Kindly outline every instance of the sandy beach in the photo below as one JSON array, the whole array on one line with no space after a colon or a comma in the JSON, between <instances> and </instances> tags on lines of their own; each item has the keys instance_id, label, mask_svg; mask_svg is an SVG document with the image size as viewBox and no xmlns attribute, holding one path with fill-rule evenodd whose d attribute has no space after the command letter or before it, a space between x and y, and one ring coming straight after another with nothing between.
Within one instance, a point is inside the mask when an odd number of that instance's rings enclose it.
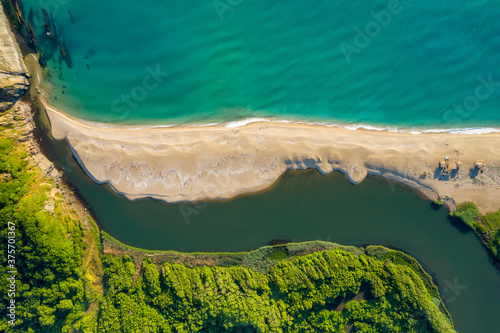
<instances>
[{"instance_id":1,"label":"sandy beach","mask_svg":"<svg viewBox=\"0 0 500 333\"><path fill-rule=\"evenodd\" d=\"M244 193L259 191L271 186L282 173L288 169L315 168L325 174L336 170L345 174L352 183L360 183L368 174L392 179L412 187L432 199L442 198L451 209L461 202L470 201L476 203L482 213L497 211L500 207L500 133L461 135L446 133L428 133L414 134L360 129L352 130L344 128L263 120L236 127L232 124L220 124L206 127L180 126L158 128L119 126L109 127L86 123L68 115L45 103L50 120L54 138L67 140L76 158L87 174L98 183L107 183L116 191L131 199L150 197L168 202L193 201L208 199L225 199ZM448 155L451 163L459 161L463 163L457 173L443 174L437 165ZM475 168L476 159L484 159L486 165L482 172Z\"/></svg>"}]
</instances>

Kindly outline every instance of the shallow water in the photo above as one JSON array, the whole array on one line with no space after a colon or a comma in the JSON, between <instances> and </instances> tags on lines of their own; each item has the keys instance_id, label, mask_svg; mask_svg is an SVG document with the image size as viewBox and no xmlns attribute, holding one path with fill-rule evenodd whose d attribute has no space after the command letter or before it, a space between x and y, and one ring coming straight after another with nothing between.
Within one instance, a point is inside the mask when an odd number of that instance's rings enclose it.
<instances>
[{"instance_id":1,"label":"shallow water","mask_svg":"<svg viewBox=\"0 0 500 333\"><path fill-rule=\"evenodd\" d=\"M500 35L500 7L496 1L486 0L471 1L457 0L429 1L401 0L400 5L390 6L394 1L364 0L354 4L345 0L312 2L304 0L280 2L266 0L236 1L222 13L213 6L228 1L116 1L23 0L24 9L38 32L38 40L52 76L46 81L54 86L52 103L77 116L92 121L120 123L171 123L228 121L258 116L311 120L321 122L370 124L381 126L440 128L499 127L500 115L497 101L500 96ZM47 36L46 23L50 26L52 36ZM45 20L40 5L47 9ZM147 76L156 71L156 79ZM484 80L496 82L484 86ZM64 58L60 46L64 47Z\"/></svg>"}]
</instances>

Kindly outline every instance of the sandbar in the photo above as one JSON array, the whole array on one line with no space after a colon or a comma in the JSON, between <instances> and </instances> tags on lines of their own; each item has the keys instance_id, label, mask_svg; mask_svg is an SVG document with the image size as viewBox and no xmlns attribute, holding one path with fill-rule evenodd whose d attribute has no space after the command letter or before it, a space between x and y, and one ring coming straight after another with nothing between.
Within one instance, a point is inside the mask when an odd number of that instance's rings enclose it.
<instances>
[{"instance_id":1,"label":"sandbar","mask_svg":"<svg viewBox=\"0 0 500 333\"><path fill-rule=\"evenodd\" d=\"M176 126L170 127L106 126L84 122L44 103L50 120L53 138L66 140L84 171L97 183L107 183L117 192L132 200L149 197L171 203L216 199L228 199L244 193L256 192L268 188L288 169L300 169L315 168L324 174L340 170L354 184L362 182L367 175L381 176L411 186L432 200L440 198L453 210L460 202L473 201L483 214L500 209L500 133L496 132L480 134L424 133L419 134L361 129L352 130L341 127L277 121L262 119L236 127L232 124L224 123L208 126ZM459 170L447 174L437 167L446 155L450 158L450 163L463 162ZM482 171L476 168L477 159L483 159L485 163Z\"/></svg>"}]
</instances>

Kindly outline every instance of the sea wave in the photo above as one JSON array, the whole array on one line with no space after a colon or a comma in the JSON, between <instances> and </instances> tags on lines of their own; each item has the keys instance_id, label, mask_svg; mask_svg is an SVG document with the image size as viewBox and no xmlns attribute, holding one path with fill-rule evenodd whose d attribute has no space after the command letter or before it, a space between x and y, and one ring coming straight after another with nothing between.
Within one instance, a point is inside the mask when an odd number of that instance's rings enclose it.
<instances>
[{"instance_id":1,"label":"sea wave","mask_svg":"<svg viewBox=\"0 0 500 333\"><path fill-rule=\"evenodd\" d=\"M272 121L271 119L263 118L250 118L242 120L239 121L235 121L229 122L225 124L225 127L229 128L233 128L242 127L252 123L259 122L268 122Z\"/></svg>"},{"instance_id":2,"label":"sea wave","mask_svg":"<svg viewBox=\"0 0 500 333\"><path fill-rule=\"evenodd\" d=\"M224 124L225 127L230 128L244 127L249 124L259 122L286 123L333 127L341 128L349 130L356 130L385 131L397 133L422 134L425 133L446 133L460 135L474 135L492 133L500 133L500 128L486 127L460 128L408 128L386 127L381 127L365 124L344 124L324 122L311 122L282 119L264 118L249 118L242 120L223 123L216 123L208 125L195 125L200 127L213 126Z\"/></svg>"},{"instance_id":3,"label":"sea wave","mask_svg":"<svg viewBox=\"0 0 500 333\"><path fill-rule=\"evenodd\" d=\"M328 122L315 122L274 118L265 118L253 117L235 121L206 123L150 124L137 125L115 124L87 121L79 119L84 124L96 127L105 128L124 128L138 130L152 128L186 127L195 128L202 128L218 126L223 126L227 128L240 128L255 123L263 122L268 123L295 124L319 126L334 127L353 131L357 130L384 131L395 133L421 134L430 133L447 133L457 135L477 135L491 133L500 133L500 128L490 127L453 128L402 128L377 126L366 124L357 124L355 123L347 124ZM64 111L58 110L56 111L66 114Z\"/></svg>"},{"instance_id":4,"label":"sea wave","mask_svg":"<svg viewBox=\"0 0 500 333\"><path fill-rule=\"evenodd\" d=\"M327 126L331 126L343 128L350 130L356 130L360 129L376 131L385 131L397 133L421 134L428 133L446 133L460 135L458 134L467 135L474 135L500 132L500 128L485 127L463 128L436 128L432 129L420 128L414 128L410 129L390 127L378 127L370 125L358 124L360 125L337 125L333 124Z\"/></svg>"}]
</instances>

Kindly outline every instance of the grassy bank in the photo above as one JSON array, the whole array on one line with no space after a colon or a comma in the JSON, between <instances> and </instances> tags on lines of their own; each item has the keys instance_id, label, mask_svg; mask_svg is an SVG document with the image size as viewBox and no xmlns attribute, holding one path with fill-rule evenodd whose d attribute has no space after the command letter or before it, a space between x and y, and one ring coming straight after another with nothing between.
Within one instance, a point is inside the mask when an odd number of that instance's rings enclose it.
<instances>
[{"instance_id":1,"label":"grassy bank","mask_svg":"<svg viewBox=\"0 0 500 333\"><path fill-rule=\"evenodd\" d=\"M137 264L130 256L104 255L105 276L108 283L96 329L100 332L137 331L143 326L152 332L342 332L353 330L357 332L454 332L448 313L438 310L443 303L435 297L437 290L431 282L430 292L424 280L429 281L430 277L423 277L420 265L403 253L378 246L365 249L339 246L334 244L310 242L303 244L291 244L264 248L235 256L242 260L241 264L223 267L199 264L192 267L177 263L165 262L159 266L153 263L154 257L144 257L140 265L141 271L139 278L135 278ZM292 255L295 250L304 251L317 246L329 246L333 248L299 256ZM249 267L257 264L261 261L272 262L264 273ZM200 254L193 255L209 256L213 259L226 258L227 254ZM169 253L171 259L192 255Z\"/></svg>"},{"instance_id":2,"label":"grassy bank","mask_svg":"<svg viewBox=\"0 0 500 333\"><path fill-rule=\"evenodd\" d=\"M392 250L382 246L369 246L362 248L351 246L345 246L330 242L320 241L313 241L273 246L265 246L253 251L243 252L222 252L212 253L206 252L184 253L173 251L154 251L141 249L129 246L115 239L103 230L101 236L105 254L111 254L130 257L135 262L141 262L148 258L152 259L155 264L160 265L167 263L178 263L190 268L205 266L217 266L222 267L243 266L264 274L269 272L270 267L283 260L287 260L317 252L339 249L357 255L368 255L383 261L387 260L399 265L407 266L415 272L423 282L430 295L438 299L440 298L438 289L431 277L414 258L400 251Z\"/></svg>"},{"instance_id":3,"label":"grassy bank","mask_svg":"<svg viewBox=\"0 0 500 333\"><path fill-rule=\"evenodd\" d=\"M457 210L450 214L452 217L461 221L476 233L495 259L500 262L500 212L492 213L487 215L481 216L477 208L473 203L467 202L458 206Z\"/></svg>"},{"instance_id":4,"label":"grassy bank","mask_svg":"<svg viewBox=\"0 0 500 333\"><path fill-rule=\"evenodd\" d=\"M331 250L339 248L357 254L362 254L365 250L354 247L343 246L328 242L315 241L300 243L290 243L285 245L273 246L266 246L250 252L228 252L208 253L204 252L190 253L184 253L173 251L152 251L135 248L122 243L112 237L103 231L101 236L105 254L111 254L131 257L135 263L141 264L145 258L151 258L155 264L160 265L167 263L178 263L190 268L205 266L217 266L222 267L241 266L249 268L261 273L267 273L270 267L280 261L286 259L290 259L320 251Z\"/></svg>"},{"instance_id":5,"label":"grassy bank","mask_svg":"<svg viewBox=\"0 0 500 333\"><path fill-rule=\"evenodd\" d=\"M109 235L103 232L102 237L106 253L111 253L122 256L130 267L134 264L136 274L139 269L143 270L145 265L152 263L163 269L172 265L180 264L184 267L194 269L202 267L231 268L247 268L262 274L269 274L273 271L273 267L285 261L292 262L298 258L316 258L311 254L328 253L342 253L360 257L375 259L387 265L395 265L414 275L425 288L425 293L437 307L441 311L443 320L452 324L451 318L440 298L439 292L431 277L414 258L402 252L393 250L380 246L368 246L364 249L350 246L344 246L328 242L315 241L300 243L291 243L284 245L263 247L254 251L235 253L181 253L173 251L153 251L143 250L128 246L114 239ZM140 278L135 275L132 280L140 284ZM311 327L317 331L320 327ZM395 279L404 278L396 275Z\"/></svg>"}]
</instances>

